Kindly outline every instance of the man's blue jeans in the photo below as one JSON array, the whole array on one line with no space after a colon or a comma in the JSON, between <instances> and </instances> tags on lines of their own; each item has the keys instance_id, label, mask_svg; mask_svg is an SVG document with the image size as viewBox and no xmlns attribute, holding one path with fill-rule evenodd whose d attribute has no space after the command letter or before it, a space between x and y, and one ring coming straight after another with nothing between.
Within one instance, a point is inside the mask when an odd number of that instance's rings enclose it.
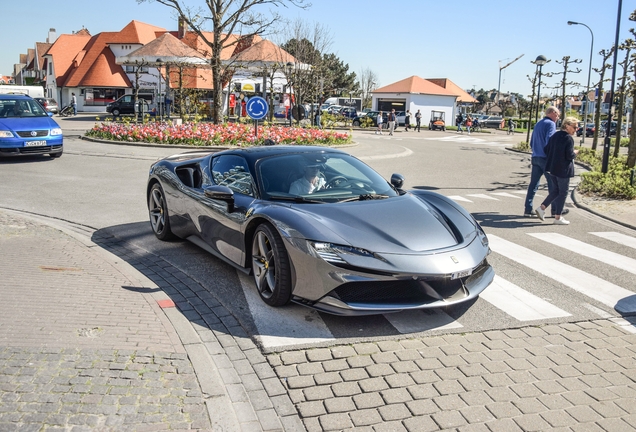
<instances>
[{"instance_id":1,"label":"man's blue jeans","mask_svg":"<svg viewBox=\"0 0 636 432\"><path fill-rule=\"evenodd\" d=\"M542 157L532 157L531 162L532 166L531 177L527 192L524 213L527 214L532 214L533 210L533 200L540 183L541 176L545 174L545 168L547 159ZM552 179L547 174L546 177L549 191L551 188Z\"/></svg>"}]
</instances>

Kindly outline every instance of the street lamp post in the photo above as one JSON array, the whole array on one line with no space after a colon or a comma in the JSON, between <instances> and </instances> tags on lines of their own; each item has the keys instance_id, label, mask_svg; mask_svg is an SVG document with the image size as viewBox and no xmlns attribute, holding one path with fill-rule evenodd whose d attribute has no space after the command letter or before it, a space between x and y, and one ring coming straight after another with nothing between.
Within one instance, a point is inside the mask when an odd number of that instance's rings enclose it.
<instances>
[{"instance_id":1,"label":"street lamp post","mask_svg":"<svg viewBox=\"0 0 636 432\"><path fill-rule=\"evenodd\" d=\"M585 140L588 119L589 109L589 104L590 82L591 70L593 54L594 36L592 31L590 27L583 23L571 21L567 21L567 25L581 25L587 28L590 32L591 36L590 59L589 63L587 85L586 96L585 113L583 130L581 144L584 144Z\"/></svg>"},{"instance_id":2,"label":"street lamp post","mask_svg":"<svg viewBox=\"0 0 636 432\"><path fill-rule=\"evenodd\" d=\"M535 118L535 126L538 121L538 117L540 102L540 94L541 82L542 70L542 66L546 64L548 61L546 57L542 55L540 55L536 58L535 62L539 67L539 74L537 92L537 104Z\"/></svg>"},{"instance_id":3,"label":"street lamp post","mask_svg":"<svg viewBox=\"0 0 636 432\"><path fill-rule=\"evenodd\" d=\"M286 65L288 74L287 77L287 84L289 95L289 126L292 127L293 112L292 111L293 106L292 101L291 81L290 77L291 77L294 65L290 62L289 61Z\"/></svg>"}]
</instances>

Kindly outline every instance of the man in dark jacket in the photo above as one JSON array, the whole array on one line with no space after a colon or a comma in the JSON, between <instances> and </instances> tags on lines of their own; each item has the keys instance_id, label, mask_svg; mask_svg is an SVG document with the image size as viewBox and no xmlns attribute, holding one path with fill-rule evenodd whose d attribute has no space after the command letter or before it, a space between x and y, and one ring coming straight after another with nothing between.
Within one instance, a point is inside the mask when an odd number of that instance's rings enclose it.
<instances>
[{"instance_id":1,"label":"man in dark jacket","mask_svg":"<svg viewBox=\"0 0 636 432\"><path fill-rule=\"evenodd\" d=\"M547 108L545 117L536 124L533 131L530 142L532 153L531 163L532 165L531 177L526 196L525 203L524 217L533 217L533 200L540 183L541 176L545 174L546 155L544 149L550 138L556 131L556 122L560 115L559 110L555 107L551 106ZM550 187L550 178L546 176L549 189Z\"/></svg>"}]
</instances>

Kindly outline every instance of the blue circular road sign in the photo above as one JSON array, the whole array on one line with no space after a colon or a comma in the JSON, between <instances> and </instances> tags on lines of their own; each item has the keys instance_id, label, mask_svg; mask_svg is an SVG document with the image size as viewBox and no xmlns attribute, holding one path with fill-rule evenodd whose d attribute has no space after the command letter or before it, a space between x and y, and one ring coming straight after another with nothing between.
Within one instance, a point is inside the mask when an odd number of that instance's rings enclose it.
<instances>
[{"instance_id":1,"label":"blue circular road sign","mask_svg":"<svg viewBox=\"0 0 636 432\"><path fill-rule=\"evenodd\" d=\"M263 119L267 114L268 110L268 106L267 101L263 98L259 96L255 96L250 98L246 104L246 112L252 119L257 120Z\"/></svg>"}]
</instances>

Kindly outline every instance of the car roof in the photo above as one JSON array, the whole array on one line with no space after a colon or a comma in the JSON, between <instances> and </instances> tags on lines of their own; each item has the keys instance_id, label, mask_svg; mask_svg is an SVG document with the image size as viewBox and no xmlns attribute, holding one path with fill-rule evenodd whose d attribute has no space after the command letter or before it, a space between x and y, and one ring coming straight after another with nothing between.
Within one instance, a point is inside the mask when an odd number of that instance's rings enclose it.
<instances>
[{"instance_id":1,"label":"car roof","mask_svg":"<svg viewBox=\"0 0 636 432\"><path fill-rule=\"evenodd\" d=\"M17 99L29 100L33 99L29 96L25 94L19 93L13 93L9 94L0 94L0 100L8 100Z\"/></svg>"}]
</instances>

